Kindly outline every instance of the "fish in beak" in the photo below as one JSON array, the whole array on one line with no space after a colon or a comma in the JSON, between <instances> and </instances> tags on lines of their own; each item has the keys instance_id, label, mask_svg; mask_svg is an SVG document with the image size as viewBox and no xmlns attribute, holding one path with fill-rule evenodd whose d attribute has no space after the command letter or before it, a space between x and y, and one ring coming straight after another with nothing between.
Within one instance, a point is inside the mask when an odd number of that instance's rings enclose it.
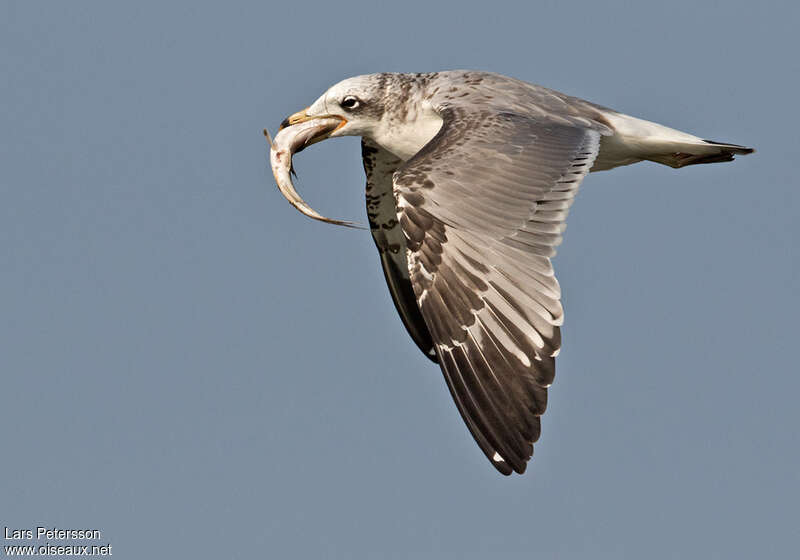
<instances>
[{"instance_id":1,"label":"fish in beak","mask_svg":"<svg viewBox=\"0 0 800 560\"><path fill-rule=\"evenodd\" d=\"M270 143L270 164L279 190L290 203L303 214L313 219L337 225L356 228L363 227L352 222L328 218L318 213L305 202L295 189L291 180L292 166L292 155L301 151L307 147L329 137L331 133L345 125L347 121L343 117L335 116L311 117L304 110L290 116L282 122L279 128L279 132L273 141L265 128L264 133Z\"/></svg>"}]
</instances>

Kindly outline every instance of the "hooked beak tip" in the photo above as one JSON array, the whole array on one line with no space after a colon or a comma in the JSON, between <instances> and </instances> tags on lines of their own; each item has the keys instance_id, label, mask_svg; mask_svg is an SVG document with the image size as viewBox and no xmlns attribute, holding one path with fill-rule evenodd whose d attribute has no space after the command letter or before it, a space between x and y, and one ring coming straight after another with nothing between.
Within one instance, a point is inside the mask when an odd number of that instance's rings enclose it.
<instances>
[{"instance_id":1,"label":"hooked beak tip","mask_svg":"<svg viewBox=\"0 0 800 560\"><path fill-rule=\"evenodd\" d=\"M312 118L307 113L305 109L288 117L282 121L279 127L279 130L282 130L287 127L296 124L306 121Z\"/></svg>"}]
</instances>

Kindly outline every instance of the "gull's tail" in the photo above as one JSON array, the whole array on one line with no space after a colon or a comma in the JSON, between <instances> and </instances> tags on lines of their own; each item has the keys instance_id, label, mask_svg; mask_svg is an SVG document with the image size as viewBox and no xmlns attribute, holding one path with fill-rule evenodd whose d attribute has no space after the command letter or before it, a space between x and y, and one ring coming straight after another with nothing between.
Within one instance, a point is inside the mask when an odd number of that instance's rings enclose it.
<instances>
[{"instance_id":1,"label":"gull's tail","mask_svg":"<svg viewBox=\"0 0 800 560\"><path fill-rule=\"evenodd\" d=\"M751 148L734 144L712 141L649 121L608 110L603 113L603 117L613 130L613 134L602 138L600 152L591 171L604 170L645 160L651 161L677 168L698 164L732 161L735 155L748 154L755 151Z\"/></svg>"},{"instance_id":2,"label":"gull's tail","mask_svg":"<svg viewBox=\"0 0 800 560\"><path fill-rule=\"evenodd\" d=\"M645 159L676 168L684 167L690 165L734 161L734 155L743 155L753 153L755 149L739 145L706 140L701 140L697 143L679 142L674 145L675 152L653 155Z\"/></svg>"}]
</instances>

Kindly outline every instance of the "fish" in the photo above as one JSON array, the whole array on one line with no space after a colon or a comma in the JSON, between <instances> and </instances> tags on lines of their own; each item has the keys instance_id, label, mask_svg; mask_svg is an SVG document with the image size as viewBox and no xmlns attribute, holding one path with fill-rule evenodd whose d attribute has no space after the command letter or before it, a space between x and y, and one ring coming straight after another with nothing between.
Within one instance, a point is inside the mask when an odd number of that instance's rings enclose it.
<instances>
[{"instance_id":1,"label":"fish","mask_svg":"<svg viewBox=\"0 0 800 560\"><path fill-rule=\"evenodd\" d=\"M361 225L350 221L334 219L323 216L306 203L294 187L291 176L294 172L292 161L292 156L309 146L324 139L343 122L338 118L315 118L281 128L273 140L266 128L263 132L270 146L270 164L278 189L289 202L293 206L303 214L313 219L327 223L357 229L366 229Z\"/></svg>"}]
</instances>

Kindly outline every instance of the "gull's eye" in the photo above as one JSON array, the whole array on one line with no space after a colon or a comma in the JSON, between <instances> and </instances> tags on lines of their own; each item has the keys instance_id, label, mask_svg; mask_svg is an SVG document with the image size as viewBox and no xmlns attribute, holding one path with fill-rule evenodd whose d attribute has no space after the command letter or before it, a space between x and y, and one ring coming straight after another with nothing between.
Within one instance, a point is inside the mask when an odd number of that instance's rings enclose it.
<instances>
[{"instance_id":1,"label":"gull's eye","mask_svg":"<svg viewBox=\"0 0 800 560\"><path fill-rule=\"evenodd\" d=\"M340 104L342 108L348 111L353 110L360 106L361 102L357 97L353 96L346 96L341 102Z\"/></svg>"}]
</instances>

